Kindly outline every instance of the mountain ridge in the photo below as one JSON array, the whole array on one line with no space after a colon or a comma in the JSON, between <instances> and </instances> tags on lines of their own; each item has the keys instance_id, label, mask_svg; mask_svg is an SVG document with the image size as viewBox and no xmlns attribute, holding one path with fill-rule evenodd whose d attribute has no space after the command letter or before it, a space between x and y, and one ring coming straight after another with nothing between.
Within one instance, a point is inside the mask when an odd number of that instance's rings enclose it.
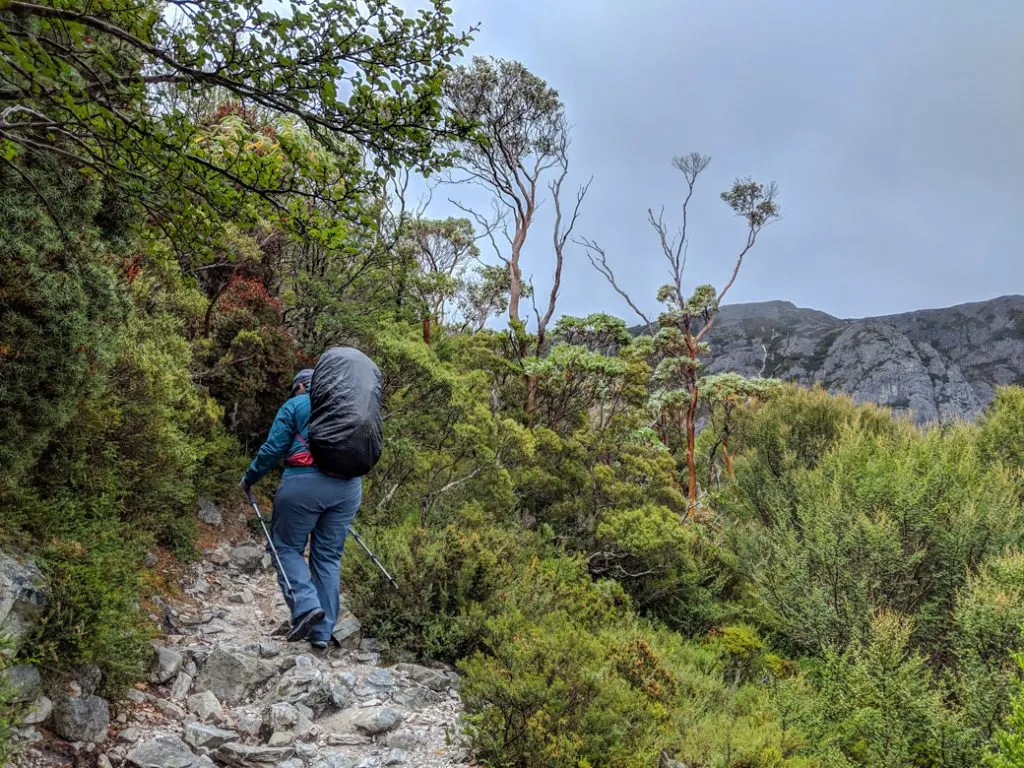
<instances>
[{"instance_id":1,"label":"mountain ridge","mask_svg":"<svg viewBox=\"0 0 1024 768\"><path fill-rule=\"evenodd\" d=\"M1024 295L1010 294L987 300L880 316L844 319L781 300L723 306L708 337L712 348L704 367L709 374L732 371L748 376L772 376L810 386L819 383L831 392L844 392L860 402L874 402L898 412L910 412L919 423L976 418L993 397L997 386L1024 383Z\"/></svg>"}]
</instances>

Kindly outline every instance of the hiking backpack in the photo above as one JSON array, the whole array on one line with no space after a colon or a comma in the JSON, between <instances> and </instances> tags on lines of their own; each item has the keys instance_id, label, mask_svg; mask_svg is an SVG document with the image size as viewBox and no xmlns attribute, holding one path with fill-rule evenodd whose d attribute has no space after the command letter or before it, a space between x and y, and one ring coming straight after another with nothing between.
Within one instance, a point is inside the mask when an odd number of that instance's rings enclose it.
<instances>
[{"instance_id":1,"label":"hiking backpack","mask_svg":"<svg viewBox=\"0 0 1024 768\"><path fill-rule=\"evenodd\" d=\"M315 368L310 387L311 409L309 424L309 450L318 468L327 475L350 478L365 476L379 460L382 449L381 372L372 360L359 350L349 347L332 347L321 356Z\"/></svg>"}]
</instances>

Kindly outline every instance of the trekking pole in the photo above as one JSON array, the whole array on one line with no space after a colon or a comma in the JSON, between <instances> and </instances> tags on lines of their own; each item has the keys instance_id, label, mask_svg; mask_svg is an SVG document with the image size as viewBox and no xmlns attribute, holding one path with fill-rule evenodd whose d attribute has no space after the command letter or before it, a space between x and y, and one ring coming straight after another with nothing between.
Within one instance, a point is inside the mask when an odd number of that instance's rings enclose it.
<instances>
[{"instance_id":1,"label":"trekking pole","mask_svg":"<svg viewBox=\"0 0 1024 768\"><path fill-rule=\"evenodd\" d=\"M277 570L285 584L287 596L290 602L294 603L294 591L285 571L264 519L260 512L253 492L251 488L246 491L250 503L258 518L277 566Z\"/></svg>"},{"instance_id":2,"label":"trekking pole","mask_svg":"<svg viewBox=\"0 0 1024 768\"><path fill-rule=\"evenodd\" d=\"M398 585L371 550L367 546L362 539L354 529L350 529L351 534L362 548L366 552L373 562L381 571L389 581L396 591L399 589Z\"/></svg>"}]
</instances>

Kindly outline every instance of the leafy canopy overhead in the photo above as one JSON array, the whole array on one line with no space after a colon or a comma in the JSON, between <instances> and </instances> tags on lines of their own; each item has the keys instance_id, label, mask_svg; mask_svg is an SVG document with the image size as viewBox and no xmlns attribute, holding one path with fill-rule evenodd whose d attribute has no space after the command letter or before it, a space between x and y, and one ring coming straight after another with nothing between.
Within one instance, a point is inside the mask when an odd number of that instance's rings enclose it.
<instances>
[{"instance_id":1,"label":"leafy canopy overhead","mask_svg":"<svg viewBox=\"0 0 1024 768\"><path fill-rule=\"evenodd\" d=\"M443 162L437 143L459 133L458 120L444 115L439 98L448 63L460 53L470 37L452 32L449 7L439 0L412 14L386 0L296 0L280 11L257 0L172 0L164 5L116 0L37 2L0 1L0 161L17 167L30 151L57 153L73 167L129 184L134 195L153 213L165 215L186 200L220 216L232 215L240 198L254 198L271 211L283 212L297 197L316 207L345 212L358 193L378 188L382 177L400 167L430 172ZM292 173L270 173L252 158L255 139L231 151L212 153L204 149L213 104L234 103L240 112L267 125L264 138L272 144L283 126L292 140L276 142ZM339 154L343 162L326 166L315 158L317 147Z\"/></svg>"}]
</instances>

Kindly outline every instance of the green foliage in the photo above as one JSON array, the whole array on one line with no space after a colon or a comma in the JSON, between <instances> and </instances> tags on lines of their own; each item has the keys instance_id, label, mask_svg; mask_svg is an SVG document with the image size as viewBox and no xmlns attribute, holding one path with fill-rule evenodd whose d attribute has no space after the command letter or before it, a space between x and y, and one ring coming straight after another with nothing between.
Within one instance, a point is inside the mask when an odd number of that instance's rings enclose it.
<instances>
[{"instance_id":1,"label":"green foliage","mask_svg":"<svg viewBox=\"0 0 1024 768\"><path fill-rule=\"evenodd\" d=\"M80 401L96 390L96 375L111 365L109 347L103 343L107 328L124 318L125 304L119 299L98 230L103 194L99 186L72 174L61 173L54 162L41 160L38 166L25 171L27 182L10 169L0 164L0 299L5 310L0 314L0 465L4 466L3 483L17 484L36 461L55 431L64 427L75 414ZM67 240L48 214L47 208L32 200L29 183L48 185L52 198L48 208L68 227L76 230L76 238Z\"/></svg>"},{"instance_id":2,"label":"green foliage","mask_svg":"<svg viewBox=\"0 0 1024 768\"><path fill-rule=\"evenodd\" d=\"M762 508L768 519L757 517L736 534L742 538L741 560L749 564L756 605L763 619L795 649L814 652L833 646L841 648L866 631L877 610L885 609L915 617L915 643L937 653L946 643L956 591L965 584L967 572L1004 547L1024 541L1024 516L1005 470L982 463L969 428L921 433L905 424L893 435L878 435L865 428L847 428L833 450L821 457L813 469L795 471L788 480L790 496ZM740 506L722 505L743 515L742 501Z\"/></svg>"},{"instance_id":3,"label":"green foliage","mask_svg":"<svg viewBox=\"0 0 1024 768\"><path fill-rule=\"evenodd\" d=\"M4 4L0 17L0 85L10 103L18 105L3 135L0 154L8 164L22 164L33 152L56 152L72 168L92 177L105 176L125 185L150 211L175 223L175 236L185 243L212 232L206 224L256 210L307 223L319 221L319 213L348 214L364 189L375 188L382 176L376 170L410 166L430 172L444 159L434 144L439 136L460 135L460 127L441 112L439 96L447 65L469 38L451 32L450 9L437 0L421 13L408 15L396 4L381 2L368 7L349 0L314 0L293 11L249 1L240 4L219 0L188 5L177 14L165 14L156 2L128 7L108 1L49 5L32 3ZM244 145L248 152L233 152L234 135L219 149L196 147L204 142L203 108L217 95L243 112L268 112L282 117L276 149L288 161L285 173L261 146ZM333 159L325 165L311 148L326 147Z\"/></svg>"},{"instance_id":4,"label":"green foliage","mask_svg":"<svg viewBox=\"0 0 1024 768\"><path fill-rule=\"evenodd\" d=\"M896 613L882 612L875 618L865 636L843 652L829 651L825 654L820 683L824 723L851 764L868 768L909 765L956 767L976 765L976 753L972 748L972 733L957 712L944 705L942 688L935 685L925 659L910 650L911 625Z\"/></svg>"},{"instance_id":5,"label":"green foliage","mask_svg":"<svg viewBox=\"0 0 1024 768\"><path fill-rule=\"evenodd\" d=\"M953 642L956 656L955 677L955 691L963 705L966 721L987 740L1002 722L1020 674L1014 656L1022 648L1021 629L1024 625L1024 555L1017 549L985 562L976 573L968 578L966 586L959 593L954 614Z\"/></svg>"},{"instance_id":6,"label":"green foliage","mask_svg":"<svg viewBox=\"0 0 1024 768\"><path fill-rule=\"evenodd\" d=\"M14 732L20 713L20 708L4 674L14 661L13 644L8 637L0 632L0 763L5 764L15 754L15 746L13 738Z\"/></svg>"},{"instance_id":7,"label":"green foliage","mask_svg":"<svg viewBox=\"0 0 1024 768\"><path fill-rule=\"evenodd\" d=\"M985 754L985 765L989 768L1021 768L1024 764L1024 654L1015 654L1014 659L1017 665L1018 675L1013 692L1008 714L1002 726L995 734Z\"/></svg>"},{"instance_id":8,"label":"green foliage","mask_svg":"<svg viewBox=\"0 0 1024 768\"><path fill-rule=\"evenodd\" d=\"M979 447L985 459L999 462L1022 478L1022 497L1024 497L1024 387L1014 386L997 389L995 400L990 405L981 421L981 432L979 438Z\"/></svg>"},{"instance_id":9,"label":"green foliage","mask_svg":"<svg viewBox=\"0 0 1024 768\"><path fill-rule=\"evenodd\" d=\"M344 559L345 573L343 580L351 596L351 607L377 638L396 651L410 652L421 658L454 662L479 648L485 631L486 618L495 610L499 592L512 581L512 567L522 562L528 547L522 535L488 524L479 518L479 509L471 507L443 528L428 528L410 523L397 527L365 529L362 534L399 584L396 592L368 559L354 554Z\"/></svg>"}]
</instances>

